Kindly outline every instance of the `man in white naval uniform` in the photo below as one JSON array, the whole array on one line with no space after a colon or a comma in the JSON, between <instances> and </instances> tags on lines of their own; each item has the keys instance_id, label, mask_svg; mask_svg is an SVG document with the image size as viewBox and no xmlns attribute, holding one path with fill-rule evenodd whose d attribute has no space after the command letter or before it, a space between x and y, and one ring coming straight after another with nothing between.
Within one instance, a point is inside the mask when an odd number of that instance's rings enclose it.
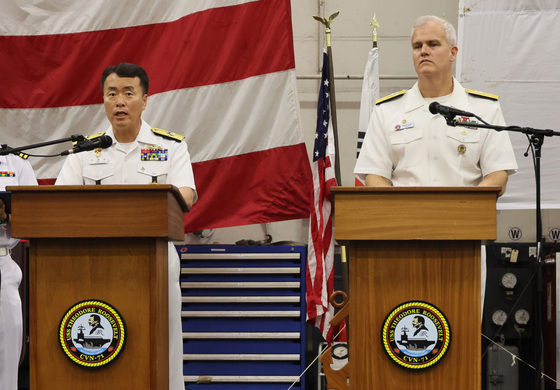
<instances>
[{"instance_id":1,"label":"man in white naval uniform","mask_svg":"<svg viewBox=\"0 0 560 390\"><path fill-rule=\"evenodd\" d=\"M149 83L148 75L139 65L125 63L107 68L103 73L101 83L106 114L112 126L105 132L113 139L113 144L108 148L70 155L65 162L55 184L73 185L80 184L172 184L178 188L189 208L197 201L197 195L189 153L184 137L152 127L140 118L146 106ZM184 390L181 315L181 294L179 282L180 264L178 255L173 244L169 243L169 377L171 390ZM149 210L139 210L139 212L149 212Z\"/></svg>"},{"instance_id":2,"label":"man in white naval uniform","mask_svg":"<svg viewBox=\"0 0 560 390\"><path fill-rule=\"evenodd\" d=\"M500 195L505 191L509 174L516 172L517 165L508 133L479 128L473 123L472 127L449 127L442 115L434 115L429 112L429 105L434 101L476 114L489 123L497 125L506 125L496 96L464 89L452 76L452 68L458 49L455 45L456 36L454 28L447 22L437 17L428 16L417 19L412 36L413 60L418 80L411 90L401 92L379 100L373 112L354 172L362 177L368 186L496 186L502 187ZM471 118L455 118L459 120L471 120Z\"/></svg>"},{"instance_id":3,"label":"man in white naval uniform","mask_svg":"<svg viewBox=\"0 0 560 390\"><path fill-rule=\"evenodd\" d=\"M500 196L505 192L509 174L516 173L517 164L507 131L500 132L476 127L476 121L469 127L449 127L441 114L433 115L429 110L429 105L435 101L443 105L452 106L460 110L473 113L491 124L504 126L505 122L497 96L465 89L452 77L452 65L457 56L456 32L453 26L443 19L433 16L422 16L415 21L411 37L414 67L419 79L412 88L378 100L372 114L354 171L369 186L501 186ZM484 248L481 252L481 307L483 306L486 280L486 259ZM474 118L456 117L457 121L470 121Z\"/></svg>"},{"instance_id":4,"label":"man in white naval uniform","mask_svg":"<svg viewBox=\"0 0 560 390\"><path fill-rule=\"evenodd\" d=\"M0 199L0 328L0 390L18 390L18 369L22 345L23 328L22 323L22 306L18 288L22 279L22 271L10 256L11 249L16 246L19 240L12 238L11 233L10 215L6 214L6 207ZM24 185L37 185L37 181L29 162L17 156L12 155L0 156L0 190L4 192L7 186Z\"/></svg>"}]
</instances>

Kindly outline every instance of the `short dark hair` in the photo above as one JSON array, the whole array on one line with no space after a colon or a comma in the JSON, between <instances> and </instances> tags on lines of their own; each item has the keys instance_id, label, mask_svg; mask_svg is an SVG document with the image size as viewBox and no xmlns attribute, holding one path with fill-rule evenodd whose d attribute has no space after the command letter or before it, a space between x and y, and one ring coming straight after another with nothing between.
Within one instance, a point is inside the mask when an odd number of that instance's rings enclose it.
<instances>
[{"instance_id":1,"label":"short dark hair","mask_svg":"<svg viewBox=\"0 0 560 390\"><path fill-rule=\"evenodd\" d=\"M104 93L104 84L107 77L111 74L115 73L119 77L139 77L141 86L143 90L144 94L148 94L149 86L149 78L147 72L143 68L138 65L123 62L115 66L110 66L105 69L102 75L101 82L102 93Z\"/></svg>"}]
</instances>

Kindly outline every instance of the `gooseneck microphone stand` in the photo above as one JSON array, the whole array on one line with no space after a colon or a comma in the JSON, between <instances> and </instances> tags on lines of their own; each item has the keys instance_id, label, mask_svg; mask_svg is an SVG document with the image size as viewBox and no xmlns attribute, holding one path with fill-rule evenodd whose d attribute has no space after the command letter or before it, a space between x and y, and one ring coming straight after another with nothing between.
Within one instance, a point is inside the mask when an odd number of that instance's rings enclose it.
<instances>
[{"instance_id":1,"label":"gooseneck microphone stand","mask_svg":"<svg viewBox=\"0 0 560 390\"><path fill-rule=\"evenodd\" d=\"M536 390L541 388L543 357L542 358L544 341L543 336L543 301L544 297L543 286L543 272L542 245L544 241L542 229L541 200L541 164L542 148L544 141L544 137L560 136L560 132L555 131L548 129L536 129L527 127L490 125L479 117L473 114L472 116L483 122L474 124L466 122L456 121L452 115L445 116L446 121L449 126L472 127L492 129L498 131L504 131L519 132L525 134L529 140L529 147L534 151L533 156L535 173L536 193L536 213L537 251L536 272L536 282L535 329L537 368ZM529 153L525 153L526 158Z\"/></svg>"},{"instance_id":2,"label":"gooseneck microphone stand","mask_svg":"<svg viewBox=\"0 0 560 390\"><path fill-rule=\"evenodd\" d=\"M20 147L12 148L5 144L0 145L0 156L2 156L10 154L14 154L18 155L25 150L37 148L71 141L72 142L79 142L87 139L82 135L72 135L72 136L60 139L33 144L28 145Z\"/></svg>"}]
</instances>

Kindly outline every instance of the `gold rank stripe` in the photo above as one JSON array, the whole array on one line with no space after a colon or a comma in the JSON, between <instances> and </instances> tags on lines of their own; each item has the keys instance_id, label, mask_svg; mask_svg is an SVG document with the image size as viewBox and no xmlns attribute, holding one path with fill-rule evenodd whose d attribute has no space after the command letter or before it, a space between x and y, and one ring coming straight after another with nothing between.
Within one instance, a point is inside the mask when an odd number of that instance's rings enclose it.
<instances>
[{"instance_id":1,"label":"gold rank stripe","mask_svg":"<svg viewBox=\"0 0 560 390\"><path fill-rule=\"evenodd\" d=\"M499 99L499 95L492 94L479 91L470 89L465 89L468 94L485 98L497 101Z\"/></svg>"},{"instance_id":2,"label":"gold rank stripe","mask_svg":"<svg viewBox=\"0 0 560 390\"><path fill-rule=\"evenodd\" d=\"M152 132L157 135L167 138L173 139L180 142L181 141L185 138L185 136L157 128L151 128Z\"/></svg>"},{"instance_id":3,"label":"gold rank stripe","mask_svg":"<svg viewBox=\"0 0 560 390\"><path fill-rule=\"evenodd\" d=\"M86 138L90 140L101 137L101 136L105 135L106 132L101 132L91 135L87 136Z\"/></svg>"},{"instance_id":4,"label":"gold rank stripe","mask_svg":"<svg viewBox=\"0 0 560 390\"><path fill-rule=\"evenodd\" d=\"M404 89L400 91L390 95L377 99L375 102L376 105L386 102L403 95L407 92L407 89Z\"/></svg>"}]
</instances>

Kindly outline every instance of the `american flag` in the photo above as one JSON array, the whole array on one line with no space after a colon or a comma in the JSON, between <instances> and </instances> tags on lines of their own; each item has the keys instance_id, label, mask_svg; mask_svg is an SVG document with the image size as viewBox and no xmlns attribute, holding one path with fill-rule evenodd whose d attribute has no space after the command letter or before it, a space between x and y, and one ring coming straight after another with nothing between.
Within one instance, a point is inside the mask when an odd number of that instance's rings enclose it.
<instances>
[{"instance_id":1,"label":"american flag","mask_svg":"<svg viewBox=\"0 0 560 390\"><path fill-rule=\"evenodd\" d=\"M324 52L322 74L320 91L318 101L317 120L312 169L314 186L313 207L310 217L308 256L306 275L307 321L318 327L327 342L332 343L333 339L333 330L329 323L334 314L334 309L329 300L334 288L334 242L332 220L332 208L330 187L337 185L334 172L332 147L334 142L330 118L329 83L329 68L328 55Z\"/></svg>"},{"instance_id":2,"label":"american flag","mask_svg":"<svg viewBox=\"0 0 560 390\"><path fill-rule=\"evenodd\" d=\"M186 136L191 156L199 200L185 217L185 231L307 218L310 212L312 178L308 154L305 145L297 96L290 0L206 0L202 1L142 0L127 3L110 0L35 1L13 0L0 2L0 111L2 144L17 147L65 138L73 134L89 135L106 130L110 125L105 116L100 83L101 73L107 66L125 62L141 65L150 77L148 102L143 118L151 125ZM30 161L40 182L51 185L58 174L64 159L30 157ZM57 145L29 151L41 154L57 154L72 145Z\"/></svg>"}]
</instances>

